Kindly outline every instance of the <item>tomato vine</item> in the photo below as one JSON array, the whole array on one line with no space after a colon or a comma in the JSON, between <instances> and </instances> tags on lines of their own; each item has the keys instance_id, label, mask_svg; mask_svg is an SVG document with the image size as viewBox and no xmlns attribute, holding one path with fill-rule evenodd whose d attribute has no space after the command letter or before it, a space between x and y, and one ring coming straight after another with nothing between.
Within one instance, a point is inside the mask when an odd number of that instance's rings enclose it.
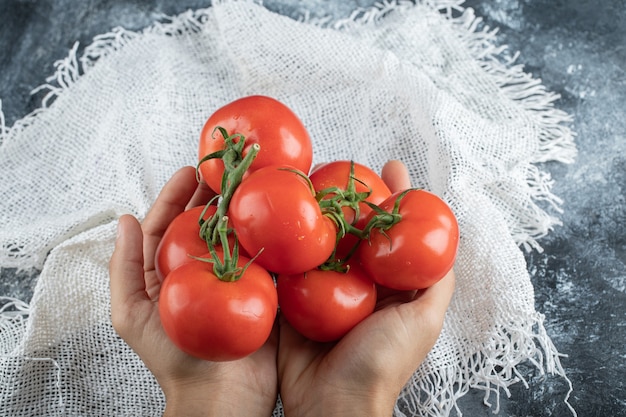
<instances>
[{"instance_id":1,"label":"tomato vine","mask_svg":"<svg viewBox=\"0 0 626 417\"><path fill-rule=\"evenodd\" d=\"M244 157L245 136L237 133L230 136L226 130L219 126L214 129L222 134L225 144L225 148L207 155L200 160L196 169L197 178L199 181L199 166L204 162L211 159L222 159L224 166L224 171L221 182L221 193L217 198L217 211L205 221L200 216L200 237L206 241L210 252L215 274L218 278L224 281L235 281L241 277L249 264L243 267L238 267L239 251L239 245L236 233L228 228L228 208L234 192L241 182L246 172L260 151L260 145L256 143L249 148L247 153ZM231 232L234 236L234 244L231 252L228 236ZM221 246L223 254L223 261L219 256L216 250L217 245ZM213 204L213 200L206 205Z\"/></svg>"}]
</instances>

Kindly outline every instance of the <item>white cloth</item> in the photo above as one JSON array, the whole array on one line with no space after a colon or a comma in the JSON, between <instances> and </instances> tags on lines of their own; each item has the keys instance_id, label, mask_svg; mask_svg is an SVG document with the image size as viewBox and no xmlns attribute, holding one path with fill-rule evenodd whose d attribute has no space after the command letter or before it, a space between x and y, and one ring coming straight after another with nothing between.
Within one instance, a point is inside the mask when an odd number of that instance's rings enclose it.
<instances>
[{"instance_id":1,"label":"white cloth","mask_svg":"<svg viewBox=\"0 0 626 417\"><path fill-rule=\"evenodd\" d=\"M387 159L400 159L408 165L414 184L438 193L451 205L460 222L461 242L456 266L457 286L440 339L398 400L396 415L447 416L470 388L479 388L496 397L519 379L518 365L534 363L540 371L564 375L557 352L543 328L543 316L534 309L534 295L521 247L540 250L537 240L559 222L551 212L558 211L559 200L550 191L551 179L532 164L548 160L571 161L576 153L568 116L554 107L556 97L519 67L505 61L492 32L477 29L480 20L456 2L442 1L385 3L340 22L297 21L273 13L253 2L229 1L160 21L140 33L117 29L96 38L79 58L75 48L44 87L49 93L40 109L11 127L0 125L0 266L42 269L31 303L8 302L0 313L0 414L15 416L46 415L155 415L163 411L164 399L155 379L111 327L107 266L113 248L117 218L125 212L143 218L166 180L181 166L195 164L198 139L204 121L217 107L242 96L258 93L273 96L290 106L309 129L314 145L314 163L349 158L379 170ZM539 206L548 200L554 207Z\"/></svg>"}]
</instances>

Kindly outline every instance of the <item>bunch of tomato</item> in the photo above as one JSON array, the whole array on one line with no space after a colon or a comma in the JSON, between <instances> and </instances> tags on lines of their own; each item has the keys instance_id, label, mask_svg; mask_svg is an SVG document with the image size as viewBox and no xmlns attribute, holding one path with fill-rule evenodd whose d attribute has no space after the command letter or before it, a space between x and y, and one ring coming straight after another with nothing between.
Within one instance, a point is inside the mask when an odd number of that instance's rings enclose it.
<instances>
[{"instance_id":1,"label":"bunch of tomato","mask_svg":"<svg viewBox=\"0 0 626 417\"><path fill-rule=\"evenodd\" d=\"M375 310L379 287L400 291L425 289L442 278L453 267L459 240L459 231L455 215L440 198L425 190L411 189L393 193L376 173L365 165L346 160L333 161L311 169L313 153L310 137L301 120L283 103L267 96L249 96L234 101L217 110L207 120L200 136L198 175L218 196L206 205L192 208L180 214L167 228L156 254L156 272L163 281L159 301L159 312L165 332L180 349L194 356L209 360L232 360L246 356L260 348L270 335L278 310L299 333L314 341L327 342L338 340Z\"/></svg>"}]
</instances>

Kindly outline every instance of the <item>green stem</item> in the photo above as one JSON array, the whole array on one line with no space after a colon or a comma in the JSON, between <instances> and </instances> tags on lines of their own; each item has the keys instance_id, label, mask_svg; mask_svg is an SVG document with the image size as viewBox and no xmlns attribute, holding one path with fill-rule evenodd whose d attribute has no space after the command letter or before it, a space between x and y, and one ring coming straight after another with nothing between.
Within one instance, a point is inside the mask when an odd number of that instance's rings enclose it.
<instances>
[{"instance_id":1,"label":"green stem","mask_svg":"<svg viewBox=\"0 0 626 417\"><path fill-rule=\"evenodd\" d=\"M236 234L234 246L231 251L228 235L235 232L228 228L228 210L230 202L237 188L242 181L245 174L260 151L260 145L256 143L249 147L245 156L243 154L245 143L245 137L240 134L229 135L225 129L218 126L214 131L219 131L223 136L225 148L202 158L198 164L198 168L204 162L210 159L222 159L224 166L224 170L221 181L220 190L216 211L207 221L200 221L200 237L206 241L214 264L214 274L223 281L235 281L241 277L251 262L242 268L237 266L239 257L239 246ZM223 261L219 256L216 250L216 246L221 246L223 251Z\"/></svg>"},{"instance_id":2,"label":"green stem","mask_svg":"<svg viewBox=\"0 0 626 417\"><path fill-rule=\"evenodd\" d=\"M336 259L336 248L329 258L319 269L326 270L347 271L347 262L356 251L363 240L369 240L371 233L375 229L386 235L386 231L402 220L402 215L399 213L401 200L410 192L417 189L407 189L397 196L394 206L391 212L387 212L375 204L363 200L375 213L362 230L347 222L341 210L342 204L333 198L326 213L338 226L339 232L337 238L337 243L347 232L359 238L359 241L350 250L344 259Z\"/></svg>"},{"instance_id":3,"label":"green stem","mask_svg":"<svg viewBox=\"0 0 626 417\"><path fill-rule=\"evenodd\" d=\"M230 160L231 154L226 153L225 157L229 159L228 164L225 160L225 167L224 174L222 178L221 194L221 198L218 203L216 213L201 227L201 237L214 245L218 243L219 236L216 227L219 219L227 215L230 202L235 191L241 182L245 173L250 166L260 150L259 144L253 144L249 149L247 154L240 163L236 164Z\"/></svg>"},{"instance_id":4,"label":"green stem","mask_svg":"<svg viewBox=\"0 0 626 417\"><path fill-rule=\"evenodd\" d=\"M215 229L219 237L223 253L223 259L220 258L215 245L209 245L213 266L213 272L220 280L230 282L236 281L242 276L245 271L245 269L238 267L238 245L236 241L234 247L232 255L231 255L228 238L229 231L228 226L228 216L222 216L218 221Z\"/></svg>"},{"instance_id":5,"label":"green stem","mask_svg":"<svg viewBox=\"0 0 626 417\"><path fill-rule=\"evenodd\" d=\"M335 248L329 259L319 268L323 270L332 270L342 272L348 271L347 262L356 250L356 246L350 250L349 254L343 259L337 259L336 253L337 246L340 240L347 234L355 235L360 240L368 237L362 230L358 229L355 225L360 215L360 204L366 200L371 194L372 190L362 181L355 177L354 166L354 162L351 160L349 177L345 190L335 186L321 190L315 194L322 213L333 220L338 229ZM354 213L354 217L352 222L348 222L343 211L344 206L352 209ZM356 181L369 188L367 192L356 192Z\"/></svg>"},{"instance_id":6,"label":"green stem","mask_svg":"<svg viewBox=\"0 0 626 417\"><path fill-rule=\"evenodd\" d=\"M369 221L364 228L363 231L369 241L369 237L374 229L378 229L380 233L388 237L385 232L402 220L402 215L399 213L401 201L410 192L418 189L413 188L405 190L397 196L391 213L385 211L373 204L369 203L368 204L376 213ZM390 239L390 247L392 243Z\"/></svg>"}]
</instances>

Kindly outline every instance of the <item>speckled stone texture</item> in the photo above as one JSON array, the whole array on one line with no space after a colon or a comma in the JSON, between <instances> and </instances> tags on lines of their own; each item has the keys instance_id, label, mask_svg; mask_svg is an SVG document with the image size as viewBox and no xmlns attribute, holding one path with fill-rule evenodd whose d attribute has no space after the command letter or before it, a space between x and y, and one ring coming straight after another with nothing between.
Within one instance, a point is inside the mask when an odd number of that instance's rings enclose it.
<instances>
[{"instance_id":1,"label":"speckled stone texture","mask_svg":"<svg viewBox=\"0 0 626 417\"><path fill-rule=\"evenodd\" d=\"M587 0L469 0L463 6L473 8L490 28L499 28L498 42L509 46L508 53L521 52L516 62L542 81L548 89L562 96L556 105L572 115L579 154L574 164L547 163L544 167L555 180L553 192L563 199L562 225L541 241L544 251L526 253L528 265L536 291L536 308L546 316L546 328L559 351L569 356L561 360L574 388L570 400L580 416L626 416L626 200L626 24L626 3L622 0L591 1ZM0 97L7 127L40 105L41 97L29 93L54 72L54 61L65 58L76 40L83 46L90 44L94 36L118 26L137 31L163 15L177 14L189 9L207 7L209 0L99 0L87 2L76 0L0 0ZM538 374L534 367L528 367L523 374L531 387L527 389L522 383L511 386L511 398L501 397L500 415L520 417L567 416L572 415L562 401L569 387L563 379ZM267 0L264 4L270 9L295 18L308 14L313 17L347 17L355 8L372 6L375 0ZM29 301L37 277L4 268L0 273L0 294ZM493 410L481 404L483 393L477 391L465 396L460 403L463 415L474 417L493 415Z\"/></svg>"}]
</instances>

